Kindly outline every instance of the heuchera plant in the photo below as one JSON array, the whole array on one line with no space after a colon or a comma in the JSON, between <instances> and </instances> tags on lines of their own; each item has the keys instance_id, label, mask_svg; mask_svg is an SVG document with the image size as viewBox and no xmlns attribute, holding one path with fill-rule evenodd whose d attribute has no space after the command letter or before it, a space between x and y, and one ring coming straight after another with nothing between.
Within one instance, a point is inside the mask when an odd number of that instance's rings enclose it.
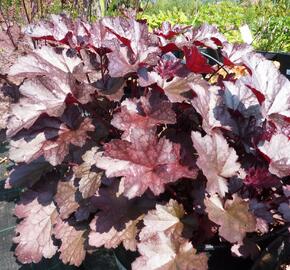
<instances>
[{"instance_id":1,"label":"heuchera plant","mask_svg":"<svg viewBox=\"0 0 290 270\"><path fill-rule=\"evenodd\" d=\"M79 266L87 254L99 247L115 248L119 245L130 251L138 251L139 255L131 266L134 270L163 269L200 270L207 269L207 256L202 246L219 241L229 243L237 256L246 256L255 246L256 238L289 223L290 129L290 83L277 69L273 63L256 54L249 45L230 44L213 26L205 25L198 28L175 26L165 23L153 33L149 32L145 21L137 21L130 17L104 18L92 24L80 20L74 21L63 15L53 16L51 20L28 26L24 32L34 40L35 48L17 60L8 73L10 78L23 79L19 86L20 98L11 105L6 135L10 138L10 159L17 163L6 182L6 188L21 187L25 190L15 209L15 214L21 221L17 226L14 241L17 245L15 253L21 263L37 263L43 258L50 258L58 252L63 263ZM218 50L223 62L210 66L200 47Z\"/></svg>"}]
</instances>

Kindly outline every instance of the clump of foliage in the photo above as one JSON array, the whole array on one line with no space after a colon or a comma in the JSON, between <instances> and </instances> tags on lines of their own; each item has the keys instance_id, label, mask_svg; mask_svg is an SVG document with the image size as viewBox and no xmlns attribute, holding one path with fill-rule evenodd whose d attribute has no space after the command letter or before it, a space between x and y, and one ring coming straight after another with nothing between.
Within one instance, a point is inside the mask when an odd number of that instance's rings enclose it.
<instances>
[{"instance_id":1,"label":"clump of foliage","mask_svg":"<svg viewBox=\"0 0 290 270\"><path fill-rule=\"evenodd\" d=\"M91 24L82 20L73 21L67 17L53 15L50 20L27 26L25 33L35 41L36 48L19 58L7 74L11 81L23 79L18 88L20 98L12 102L7 127L7 135L10 139L10 159L17 163L6 182L6 188L19 187L26 189L15 209L15 214L21 221L17 226L14 241L17 245L15 253L21 263L37 263L43 258L50 258L58 252L63 263L79 266L87 255L99 247L114 248L120 245L130 251L138 251L139 255L132 265L132 269L207 269L207 256L203 248L207 244L227 242L237 256L248 256L256 252L259 237L282 228L289 222L290 130L290 83L271 62L253 52L253 48L247 45L230 44L214 27L205 24L197 28L176 26L165 23L151 34L145 21L136 21L129 12L127 17L108 17ZM200 51L200 47L219 50L224 62L211 67Z\"/></svg>"},{"instance_id":2,"label":"clump of foliage","mask_svg":"<svg viewBox=\"0 0 290 270\"><path fill-rule=\"evenodd\" d=\"M165 11L161 10L160 10L156 13L150 13L148 14L147 12L141 16L141 18L146 19L151 30L155 28L159 28L162 24L164 22L168 22L173 25L175 24L188 25L192 23L192 22L186 14L180 9L179 9L174 6L173 8Z\"/></svg>"},{"instance_id":3,"label":"clump of foliage","mask_svg":"<svg viewBox=\"0 0 290 270\"><path fill-rule=\"evenodd\" d=\"M158 3L155 5L151 5L145 9L144 13L141 17L146 19L150 27L155 28L161 26L162 22L167 21L173 24L181 24L197 26L206 23L217 26L220 32L224 34L227 39L231 42L242 42L242 38L239 29L244 24L248 24L253 33L254 39L253 46L258 50L290 52L289 27L289 2L282 0L274 4L272 1L265 1L257 5L251 5L243 3L238 3L230 1L222 1L218 3L207 3L199 4L195 1L188 1L191 3L184 3L183 8L179 5L175 7L174 2L167 1L169 8L163 9L163 6Z\"/></svg>"},{"instance_id":4,"label":"clump of foliage","mask_svg":"<svg viewBox=\"0 0 290 270\"><path fill-rule=\"evenodd\" d=\"M17 0L5 0L0 2L1 17L3 13L9 19L21 24L48 17L49 14L59 14L64 12L74 18L85 18L91 22L106 15L115 16L121 15L124 8L132 8L139 11L138 18L146 19L149 25L150 30L161 26L162 22L167 21L173 24L181 24L195 26L199 26L204 23L215 25L225 36L229 42L242 42L242 38L239 29L245 23L249 25L254 37L253 45L255 49L276 52L281 51L290 52L289 27L290 23L289 8L289 1L285 0L274 1L270 0L261 1L257 4L251 4L247 1L234 2L226 0L217 3L209 1L187 0L178 1L168 0L160 0L156 1L148 0L115 0L111 1L103 0L94 1L64 0L41 0L37 1L27 0L23 1Z\"/></svg>"}]
</instances>

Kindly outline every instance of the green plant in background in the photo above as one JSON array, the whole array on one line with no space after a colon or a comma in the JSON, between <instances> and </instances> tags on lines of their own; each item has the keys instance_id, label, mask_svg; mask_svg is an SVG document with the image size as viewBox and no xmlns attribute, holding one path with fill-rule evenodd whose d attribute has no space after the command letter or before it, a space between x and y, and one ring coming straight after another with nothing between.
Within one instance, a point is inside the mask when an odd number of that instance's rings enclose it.
<instances>
[{"instance_id":1,"label":"green plant in background","mask_svg":"<svg viewBox=\"0 0 290 270\"><path fill-rule=\"evenodd\" d=\"M31 3L37 6L37 12L33 15L33 19L38 19L52 13L57 14L65 12L74 18L84 16L91 21L103 16L115 16L120 15L120 7L129 7L137 9L141 7L144 10L138 14L138 18L146 19L151 29L159 27L163 21L168 21L172 24L177 24L192 25L196 26L206 22L214 25L218 27L219 31L223 33L230 42L243 42L239 29L243 24L248 24L253 34L254 38L253 46L258 50L290 52L290 0L260 0L259 4L252 4L250 0L245 0L237 2L227 0L219 2L196 0L182 0L178 1L172 0L110 0L93 0L89 1L77 0L70 0L66 1L58 0L0 0L1 9L6 16L21 23L28 23L25 19L25 13L23 9L23 2L25 2L28 9L32 12Z\"/></svg>"},{"instance_id":2,"label":"green plant in background","mask_svg":"<svg viewBox=\"0 0 290 270\"><path fill-rule=\"evenodd\" d=\"M248 23L255 34L255 39L253 44L255 48L262 50L269 51L281 51L290 52L290 2L286 0L278 0L274 2L268 0L264 1L259 5L251 6L256 19L252 20L248 19Z\"/></svg>"},{"instance_id":3,"label":"green plant in background","mask_svg":"<svg viewBox=\"0 0 290 270\"><path fill-rule=\"evenodd\" d=\"M199 25L205 22L217 26L219 29L226 37L230 42L242 42L241 36L239 31L239 27L245 23L243 15L245 11L243 7L232 2L227 1L221 2L216 4L210 3L200 6L198 13L194 16L196 16L195 23Z\"/></svg>"},{"instance_id":4,"label":"green plant in background","mask_svg":"<svg viewBox=\"0 0 290 270\"><path fill-rule=\"evenodd\" d=\"M190 24L190 20L188 16L180 9L176 8L178 7L173 7L172 10L162 11L164 10L159 11L159 13L150 15L146 14L143 15L142 18L146 19L151 29L155 28L160 26L163 21L167 21L171 23L172 24L183 24L188 25Z\"/></svg>"},{"instance_id":5,"label":"green plant in background","mask_svg":"<svg viewBox=\"0 0 290 270\"><path fill-rule=\"evenodd\" d=\"M177 23L179 24L192 25L196 26L206 22L213 25L217 26L219 30L223 33L230 42L243 42L239 29L243 24L248 24L253 34L254 38L253 46L258 50L279 51L290 51L290 29L289 2L286 0L280 0L274 1L265 0L256 5L252 4L248 1L238 3L231 1L224 1L216 3L210 2L202 3L198 0L184 0L177 3L171 0L163 0L155 2L157 4L150 4L141 17L147 20L151 28L159 27L162 21L168 21L173 24Z\"/></svg>"},{"instance_id":6,"label":"green plant in background","mask_svg":"<svg viewBox=\"0 0 290 270\"><path fill-rule=\"evenodd\" d=\"M256 48L267 51L281 51L290 52L290 17L283 17L285 18L274 17L274 16L267 19L268 20L263 20L255 27L259 27L256 33L256 37L253 44Z\"/></svg>"}]
</instances>

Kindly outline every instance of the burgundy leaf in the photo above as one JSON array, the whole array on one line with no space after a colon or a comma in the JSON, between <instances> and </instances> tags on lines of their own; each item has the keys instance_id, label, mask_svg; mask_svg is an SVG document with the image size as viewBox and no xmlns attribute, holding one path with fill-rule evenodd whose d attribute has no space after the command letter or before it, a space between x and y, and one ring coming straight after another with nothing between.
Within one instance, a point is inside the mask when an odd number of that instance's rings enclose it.
<instances>
[{"instance_id":1,"label":"burgundy leaf","mask_svg":"<svg viewBox=\"0 0 290 270\"><path fill-rule=\"evenodd\" d=\"M90 220L91 220L90 216L91 214L95 214L98 209L97 208L94 204L94 196L92 196L88 198L85 199L81 197L78 191L76 191L75 196L77 203L78 201L79 207L74 213L75 220L78 222L82 222L86 223Z\"/></svg>"},{"instance_id":2,"label":"burgundy leaf","mask_svg":"<svg viewBox=\"0 0 290 270\"><path fill-rule=\"evenodd\" d=\"M79 48L87 45L89 41L91 27L88 23L78 20L74 22L68 17L64 14L60 15L56 15L52 14L49 20L44 21L44 20L31 24L26 27L24 31L26 35L36 40L56 41L62 44L66 44L74 48Z\"/></svg>"},{"instance_id":3,"label":"burgundy leaf","mask_svg":"<svg viewBox=\"0 0 290 270\"><path fill-rule=\"evenodd\" d=\"M181 234L183 227L181 220L185 213L183 206L176 201L172 199L165 205L156 204L156 209L148 211L143 220L145 226L140 233L139 236L142 241L151 237L155 234L161 232L167 234Z\"/></svg>"},{"instance_id":4,"label":"burgundy leaf","mask_svg":"<svg viewBox=\"0 0 290 270\"><path fill-rule=\"evenodd\" d=\"M279 133L283 134L289 138L290 140L290 127L289 120L288 118L281 115L276 114L276 115L271 116L271 120L266 122L266 123L268 126L266 128L270 136L261 136L266 138L262 138L262 140L265 139L269 141L272 135L275 133L279 134ZM264 133L266 133L265 131Z\"/></svg>"},{"instance_id":5,"label":"burgundy leaf","mask_svg":"<svg viewBox=\"0 0 290 270\"><path fill-rule=\"evenodd\" d=\"M184 31L183 31L181 35L175 36L172 39L168 40L164 38L160 37L160 41L163 51L175 51L181 49L185 46L191 47L192 45L201 46L205 46L212 49L216 50L220 46L222 46L224 42L226 42L225 38L222 34L218 32L217 28L211 25L205 24L195 28L190 27Z\"/></svg>"},{"instance_id":6,"label":"burgundy leaf","mask_svg":"<svg viewBox=\"0 0 290 270\"><path fill-rule=\"evenodd\" d=\"M209 134L213 133L215 128L221 128L231 130L232 122L231 117L227 111L223 109L222 102L222 98L219 94L220 88L215 86L210 86L205 80L196 83L192 82L190 85L192 89L197 95L191 102L196 111L202 116L202 128Z\"/></svg>"},{"instance_id":7,"label":"burgundy leaf","mask_svg":"<svg viewBox=\"0 0 290 270\"><path fill-rule=\"evenodd\" d=\"M101 79L95 82L94 83L93 85L97 88L98 94L107 98L110 100L115 101L120 101L124 95L124 91L125 81L123 77L116 77L112 78L108 74Z\"/></svg>"},{"instance_id":8,"label":"burgundy leaf","mask_svg":"<svg viewBox=\"0 0 290 270\"><path fill-rule=\"evenodd\" d=\"M155 83L163 90L168 98L171 102L182 102L186 100L187 100L187 98L181 95L191 90L190 82L191 83L200 84L203 84L204 80L201 75L192 73L189 73L188 76L184 76L182 77L176 76L172 79L170 80L165 79L167 78L162 78L157 72L153 71L148 73L146 77L139 78L139 82L141 86L145 87L151 85Z\"/></svg>"},{"instance_id":9,"label":"burgundy leaf","mask_svg":"<svg viewBox=\"0 0 290 270\"><path fill-rule=\"evenodd\" d=\"M253 51L253 47L247 44L233 44L226 42L223 43L222 52L224 64L230 66L239 65L243 63L243 59L242 59L244 56L245 58L248 53Z\"/></svg>"},{"instance_id":10,"label":"burgundy leaf","mask_svg":"<svg viewBox=\"0 0 290 270\"><path fill-rule=\"evenodd\" d=\"M214 70L211 66L207 64L207 59L201 55L196 46L189 48L185 46L183 49L185 57L186 65L187 68L191 71L195 73L212 73L215 71Z\"/></svg>"},{"instance_id":11,"label":"burgundy leaf","mask_svg":"<svg viewBox=\"0 0 290 270\"><path fill-rule=\"evenodd\" d=\"M109 177L123 176L120 186L120 190L129 198L140 196L149 188L155 195L158 195L164 191L166 183L174 182L183 177L195 178L196 172L190 170L179 163L180 157L180 146L172 143L163 137L158 141L154 134L144 134L144 131L140 130L136 130L130 134L132 134L130 142L121 140L113 140L109 143L105 145L105 155L101 155L97 161L97 167L106 170L106 175Z\"/></svg>"},{"instance_id":12,"label":"burgundy leaf","mask_svg":"<svg viewBox=\"0 0 290 270\"><path fill-rule=\"evenodd\" d=\"M139 61L129 61L134 58L134 56L130 50L129 52L127 47L118 45L119 47L115 50L112 52L108 54L109 64L108 68L109 70L109 75L112 77L122 77L130 73L136 72L138 70L139 66Z\"/></svg>"},{"instance_id":13,"label":"burgundy leaf","mask_svg":"<svg viewBox=\"0 0 290 270\"><path fill-rule=\"evenodd\" d=\"M104 25L102 21L97 21L91 25L90 35L88 44L89 43L100 55L102 55L111 51L114 50L115 44L115 39L114 41L115 35L111 32L110 32L108 28Z\"/></svg>"},{"instance_id":14,"label":"burgundy leaf","mask_svg":"<svg viewBox=\"0 0 290 270\"><path fill-rule=\"evenodd\" d=\"M174 54L170 53L166 53L168 54L164 54L157 64L154 68L154 72L155 70L162 78L163 79L167 80L171 79L176 76L181 76L186 73L184 66L179 58L175 57Z\"/></svg>"},{"instance_id":15,"label":"burgundy leaf","mask_svg":"<svg viewBox=\"0 0 290 270\"><path fill-rule=\"evenodd\" d=\"M217 46L221 46L226 40L224 36L220 33L218 32L217 28L211 25L205 24L204 24L197 28L195 28L190 32L189 33L188 38L193 42L198 44L202 44L207 47L214 49L217 49Z\"/></svg>"},{"instance_id":16,"label":"burgundy leaf","mask_svg":"<svg viewBox=\"0 0 290 270\"><path fill-rule=\"evenodd\" d=\"M245 184L251 186L255 188L268 188L277 186L280 182L278 178L270 173L269 172L266 168L260 168L254 169L256 168L250 168L247 173L247 175L244 181Z\"/></svg>"},{"instance_id":17,"label":"burgundy leaf","mask_svg":"<svg viewBox=\"0 0 290 270\"><path fill-rule=\"evenodd\" d=\"M107 17L102 19L102 24L114 34L119 39L121 43L128 47L133 53L135 56L139 56L141 60L142 59L146 59L150 53L158 53L159 51L157 44L157 39L154 39L154 36L148 31L148 27L145 23L137 21L133 19L121 17L111 18L113 17Z\"/></svg>"},{"instance_id":18,"label":"burgundy leaf","mask_svg":"<svg viewBox=\"0 0 290 270\"><path fill-rule=\"evenodd\" d=\"M109 18L107 17L102 20L103 25L109 29L117 37L120 42L120 45L116 47L114 51L108 54L109 62L109 72L110 76L115 77L120 77L132 72L136 72L140 64L147 64L151 65L157 63L157 57L160 51L157 45L157 39L154 40L149 32L146 24L138 22L133 19L129 19L121 17L115 18Z\"/></svg>"},{"instance_id":19,"label":"burgundy leaf","mask_svg":"<svg viewBox=\"0 0 290 270\"><path fill-rule=\"evenodd\" d=\"M165 21L167 22L162 22L160 29L154 29L154 33L159 36L166 39L170 39L174 37L175 36L182 34L185 30L189 28L190 26L171 25L170 22Z\"/></svg>"},{"instance_id":20,"label":"burgundy leaf","mask_svg":"<svg viewBox=\"0 0 290 270\"><path fill-rule=\"evenodd\" d=\"M20 88L20 92L23 97L21 97L19 103L11 104L11 113L12 115L9 119L7 127L7 136L11 137L17 133L22 129L27 129L31 127L41 114L45 113L51 116L58 117L62 115L64 111L66 106L64 102L67 96L70 91L67 84L63 82L42 77L37 79L28 80L23 83Z\"/></svg>"},{"instance_id":21,"label":"burgundy leaf","mask_svg":"<svg viewBox=\"0 0 290 270\"><path fill-rule=\"evenodd\" d=\"M46 162L43 158L39 158L35 160L28 164L21 164L17 166L11 171L10 171L8 179L7 179L5 184L5 188L27 187L31 187L37 182L38 182L42 175L48 171L52 168L48 162Z\"/></svg>"},{"instance_id":22,"label":"burgundy leaf","mask_svg":"<svg viewBox=\"0 0 290 270\"><path fill-rule=\"evenodd\" d=\"M20 87L20 93L23 97L21 98L19 103L12 104L11 109L13 117L9 118L7 136L14 136L21 128L30 128L31 126L41 114L45 113L51 116L59 117L63 113L66 106L65 102L68 96L73 96L74 102L79 102L85 104L91 101L91 96L97 89L87 84L87 78L84 73L81 82L78 82L75 77L81 77L74 73L76 68L81 65L81 59L75 55L71 56L68 49L60 49L59 53L55 48L43 47L34 51L29 55L19 58L17 62L12 66L9 73L14 76L31 78L31 80L26 80Z\"/></svg>"},{"instance_id":23,"label":"burgundy leaf","mask_svg":"<svg viewBox=\"0 0 290 270\"><path fill-rule=\"evenodd\" d=\"M73 73L76 67L82 62L80 58L75 55L72 58L69 54L69 49L61 49L59 54L56 49L44 46L44 47L35 50L28 55L19 58L16 63L12 66L9 72L9 76L17 76L29 78L33 78L37 76L42 76L44 75L54 77L64 78L67 73Z\"/></svg>"},{"instance_id":24,"label":"burgundy leaf","mask_svg":"<svg viewBox=\"0 0 290 270\"><path fill-rule=\"evenodd\" d=\"M235 111L238 111L246 117L250 117L252 115L258 118L260 113L260 105L258 100L251 90L240 80L235 81L237 82L225 81L223 82L225 87L224 95L223 96L225 104L227 107Z\"/></svg>"},{"instance_id":25,"label":"burgundy leaf","mask_svg":"<svg viewBox=\"0 0 290 270\"><path fill-rule=\"evenodd\" d=\"M287 117L290 117L290 83L288 79L282 75L272 62L266 59L260 55L254 53L250 53L243 57L243 64L247 66L251 70L251 75L246 76L241 78L246 85L253 91L256 91L264 96L264 101L262 105L262 112L265 117L269 117L274 114L280 114ZM268 80L264 78L272 78Z\"/></svg>"},{"instance_id":26,"label":"burgundy leaf","mask_svg":"<svg viewBox=\"0 0 290 270\"><path fill-rule=\"evenodd\" d=\"M57 82L61 81L61 89L66 88L68 93L70 93L81 103L85 104L91 100L90 94L93 94L96 90L95 88L87 84L89 82L87 75L93 71L87 70L87 65L84 64L79 56L75 53L71 53L71 49L52 48L48 47L42 47L31 52L29 55L19 58L15 64L10 68L9 75L12 76L31 78L35 78L38 76L45 76L49 77ZM96 74L101 72L93 70Z\"/></svg>"},{"instance_id":27,"label":"burgundy leaf","mask_svg":"<svg viewBox=\"0 0 290 270\"><path fill-rule=\"evenodd\" d=\"M120 232L125 229L126 225L131 224L130 222L136 220L144 213L145 213L150 209L155 206L155 200L144 195L140 198L135 198L130 200L126 197L117 193L118 191L118 181L115 179L113 179L114 182L108 187L104 187L99 190L99 194L92 198L92 203L96 208L100 210L97 214L94 223L91 224L91 228L95 231L99 233L114 232ZM116 230L111 230L113 228ZM94 225L94 229L92 226ZM111 234L107 234L108 236ZM106 234L102 235L105 236Z\"/></svg>"},{"instance_id":28,"label":"burgundy leaf","mask_svg":"<svg viewBox=\"0 0 290 270\"><path fill-rule=\"evenodd\" d=\"M42 21L37 24L32 24L28 26L25 30L25 34L34 38L39 39L48 39L60 41L64 40L68 34L69 30L67 26L68 18L64 16L52 15L51 16L51 21Z\"/></svg>"},{"instance_id":29,"label":"burgundy leaf","mask_svg":"<svg viewBox=\"0 0 290 270\"><path fill-rule=\"evenodd\" d=\"M184 215L183 205L172 199L165 205L156 204L156 209L148 212L143 219L145 227L140 232L139 237L141 242L138 245L138 250L141 255L132 263L132 269L170 269L168 270L179 269L207 269L207 257L203 254L196 254L196 250L192 246L187 240L181 237L183 226L181 219Z\"/></svg>"}]
</instances>

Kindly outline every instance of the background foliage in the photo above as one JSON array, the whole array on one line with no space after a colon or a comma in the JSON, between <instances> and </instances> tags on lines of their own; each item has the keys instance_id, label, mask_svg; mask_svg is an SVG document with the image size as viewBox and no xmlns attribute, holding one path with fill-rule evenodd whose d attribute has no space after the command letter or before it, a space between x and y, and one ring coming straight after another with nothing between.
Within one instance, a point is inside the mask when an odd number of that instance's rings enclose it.
<instances>
[{"instance_id":1,"label":"background foliage","mask_svg":"<svg viewBox=\"0 0 290 270\"><path fill-rule=\"evenodd\" d=\"M35 0L1 0L1 12L8 17L24 23L28 20L38 19L52 13L59 14L57 13L65 12L75 18L79 16L84 17L92 21L99 17L106 15L113 15L115 16L120 14L120 7L130 7L140 9L139 17L147 20L151 29L160 26L162 21L168 21L174 24L181 24L198 26L205 22L216 25L219 29L227 38L231 42L243 42L238 28L244 24L248 24L253 34L254 38L253 45L257 50L290 52L290 16L289 7L290 5L288 0L279 0L273 1L269 0L235 1L227 1L215 2L211 1L189 0L173 1L175 0L131 0L129 1L123 0ZM25 3L26 10L22 7Z\"/></svg>"},{"instance_id":2,"label":"background foliage","mask_svg":"<svg viewBox=\"0 0 290 270\"><path fill-rule=\"evenodd\" d=\"M264 1L257 4L252 4L248 2L244 2L238 3L233 1L229 1L201 3L200 1L186 0L177 2L169 0L165 1L158 1L155 5L151 4L145 11L143 17L147 19L150 26L154 28L159 26L162 21L169 21L174 24L175 23L190 25L200 25L205 22L216 25L219 29L227 38L231 42L243 42L238 28L244 24L248 24L253 34L254 38L253 45L256 49L270 51L290 51L290 39L289 28L290 24L289 1L285 0L273 2L271 1Z\"/></svg>"}]
</instances>

